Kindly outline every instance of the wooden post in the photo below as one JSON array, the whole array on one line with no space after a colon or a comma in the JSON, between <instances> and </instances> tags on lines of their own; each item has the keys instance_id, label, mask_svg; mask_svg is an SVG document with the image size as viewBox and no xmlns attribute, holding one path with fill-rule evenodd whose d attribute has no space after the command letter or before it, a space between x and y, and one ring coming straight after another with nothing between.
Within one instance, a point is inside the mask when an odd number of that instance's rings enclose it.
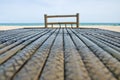
<instances>
[{"instance_id":1,"label":"wooden post","mask_svg":"<svg viewBox=\"0 0 120 80\"><path fill-rule=\"evenodd\" d=\"M67 24L65 24L65 29L67 26Z\"/></svg>"},{"instance_id":2,"label":"wooden post","mask_svg":"<svg viewBox=\"0 0 120 80\"><path fill-rule=\"evenodd\" d=\"M73 24L71 24L71 28L73 28Z\"/></svg>"},{"instance_id":3,"label":"wooden post","mask_svg":"<svg viewBox=\"0 0 120 80\"><path fill-rule=\"evenodd\" d=\"M45 24L45 28L47 28L47 15L45 13L44 18Z\"/></svg>"},{"instance_id":4,"label":"wooden post","mask_svg":"<svg viewBox=\"0 0 120 80\"><path fill-rule=\"evenodd\" d=\"M53 29L53 25L52 23L52 27Z\"/></svg>"},{"instance_id":5,"label":"wooden post","mask_svg":"<svg viewBox=\"0 0 120 80\"><path fill-rule=\"evenodd\" d=\"M77 25L76 23L78 29L79 27L79 13L77 13L76 15L76 19Z\"/></svg>"},{"instance_id":6,"label":"wooden post","mask_svg":"<svg viewBox=\"0 0 120 80\"><path fill-rule=\"evenodd\" d=\"M59 24L61 28L61 24L65 24L65 27L67 27L67 24L72 24L76 24L76 27L79 28L79 13L75 14L77 15L50 15L52 16L45 14L44 17L45 28L49 27L48 26L48 25L52 25L53 28L53 24ZM57 17L76 17L76 21L74 22L48 22L47 19L50 18L56 18ZM70 26L73 27L72 25Z\"/></svg>"},{"instance_id":7,"label":"wooden post","mask_svg":"<svg viewBox=\"0 0 120 80\"><path fill-rule=\"evenodd\" d=\"M61 24L59 24L59 25L61 29Z\"/></svg>"}]
</instances>

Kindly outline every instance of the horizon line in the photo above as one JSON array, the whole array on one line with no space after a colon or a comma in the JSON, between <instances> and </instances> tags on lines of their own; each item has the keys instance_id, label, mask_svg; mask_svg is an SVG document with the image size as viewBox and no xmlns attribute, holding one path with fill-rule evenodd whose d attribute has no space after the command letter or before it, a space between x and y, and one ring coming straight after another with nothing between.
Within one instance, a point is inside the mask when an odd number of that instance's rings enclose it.
<instances>
[{"instance_id":1,"label":"horizon line","mask_svg":"<svg viewBox=\"0 0 120 80\"><path fill-rule=\"evenodd\" d=\"M8 23L10 22L2 22L4 23L0 23L1 24L17 24L18 23L21 24L19 23L24 24L34 24L38 23L36 24L41 24L42 23L43 24L45 22L39 22L41 23L37 22L34 22L34 23L30 22L16 22L16 23L12 22ZM120 24L120 22L79 22L82 23L111 23Z\"/></svg>"}]
</instances>

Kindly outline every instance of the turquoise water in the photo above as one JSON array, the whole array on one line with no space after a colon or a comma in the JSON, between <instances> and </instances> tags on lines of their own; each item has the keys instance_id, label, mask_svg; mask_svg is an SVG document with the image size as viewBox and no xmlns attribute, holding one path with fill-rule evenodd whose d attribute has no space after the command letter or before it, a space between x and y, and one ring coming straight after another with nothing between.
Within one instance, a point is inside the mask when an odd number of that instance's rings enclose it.
<instances>
[{"instance_id":1,"label":"turquoise water","mask_svg":"<svg viewBox=\"0 0 120 80\"><path fill-rule=\"evenodd\" d=\"M44 26L44 23L0 23L0 26Z\"/></svg>"},{"instance_id":2,"label":"turquoise water","mask_svg":"<svg viewBox=\"0 0 120 80\"><path fill-rule=\"evenodd\" d=\"M44 23L0 23L0 26L44 26ZM97 25L101 25L114 26L120 26L120 23L80 23L81 26L87 26L85 25L90 26L95 25L93 26Z\"/></svg>"}]
</instances>

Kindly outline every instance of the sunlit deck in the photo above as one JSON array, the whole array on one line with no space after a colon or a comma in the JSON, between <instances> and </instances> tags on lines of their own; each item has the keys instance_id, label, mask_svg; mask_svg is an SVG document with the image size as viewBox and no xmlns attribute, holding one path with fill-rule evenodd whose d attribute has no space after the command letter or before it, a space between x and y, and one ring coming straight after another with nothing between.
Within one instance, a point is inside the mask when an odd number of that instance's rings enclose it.
<instances>
[{"instance_id":1,"label":"sunlit deck","mask_svg":"<svg viewBox=\"0 0 120 80\"><path fill-rule=\"evenodd\" d=\"M98 29L82 29L78 28L74 29L70 28L44 28L40 29L18 29L5 31L1 31L0 34L0 80L120 80L120 33L116 32Z\"/></svg>"}]
</instances>

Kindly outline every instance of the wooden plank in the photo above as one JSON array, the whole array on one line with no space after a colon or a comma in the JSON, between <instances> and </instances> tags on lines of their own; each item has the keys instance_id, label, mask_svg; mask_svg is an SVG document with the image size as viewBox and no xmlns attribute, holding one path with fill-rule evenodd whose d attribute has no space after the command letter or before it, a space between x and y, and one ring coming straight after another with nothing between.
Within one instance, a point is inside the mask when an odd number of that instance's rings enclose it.
<instances>
[{"instance_id":1,"label":"wooden plank","mask_svg":"<svg viewBox=\"0 0 120 80\"><path fill-rule=\"evenodd\" d=\"M25 63L27 64L22 68L20 72L15 75L13 80L18 80L16 79L25 80L39 80L40 73L41 75L42 73L42 69L43 69L45 65L50 52L52 46L55 40L57 34L55 34L59 31L57 29L43 44L36 52L31 58L28 62L29 63ZM29 71L26 72L26 70L28 70L29 68ZM46 77L48 77L47 75Z\"/></svg>"},{"instance_id":2,"label":"wooden plank","mask_svg":"<svg viewBox=\"0 0 120 80\"><path fill-rule=\"evenodd\" d=\"M48 33L48 35L43 36L40 38L39 38L28 46L24 48L24 49L20 51L8 61L5 63L4 64L4 72L1 72L0 75L1 76L3 77L0 77L1 79L0 80L4 80L2 79L4 76L5 80L13 80L13 76L15 75L17 71L19 71L20 68L30 59L33 54L35 54L36 50L47 40L45 39L48 39L51 34L52 33ZM10 69L10 73L9 71Z\"/></svg>"},{"instance_id":3,"label":"wooden plank","mask_svg":"<svg viewBox=\"0 0 120 80\"><path fill-rule=\"evenodd\" d=\"M120 52L110 47L103 43L98 41L94 38L89 37L88 35L83 35L95 43L106 51L108 52L113 56L120 61Z\"/></svg>"},{"instance_id":4,"label":"wooden plank","mask_svg":"<svg viewBox=\"0 0 120 80\"><path fill-rule=\"evenodd\" d=\"M79 13L75 14L77 15L51 15L47 16L45 13L44 17L45 23L45 27L47 27L47 25L51 24L49 25L58 24L76 24L77 29L79 26ZM76 17L76 22L47 22L47 18L62 18L63 17Z\"/></svg>"},{"instance_id":5,"label":"wooden plank","mask_svg":"<svg viewBox=\"0 0 120 80\"><path fill-rule=\"evenodd\" d=\"M78 34L79 37L81 37L81 39L88 47L88 48L92 50L93 53L94 51L94 53L103 63L108 69L109 71L113 73L118 80L120 79L119 73L120 73L120 72L119 69L120 71L120 66L119 68L120 64L119 61L111 55L110 54L110 53L105 51L103 48L99 47L96 43L92 42L92 40L88 40L90 39L86 36L84 37ZM90 36L89 37L95 40L96 39ZM99 42L98 39L97 41Z\"/></svg>"},{"instance_id":6,"label":"wooden plank","mask_svg":"<svg viewBox=\"0 0 120 80\"><path fill-rule=\"evenodd\" d=\"M15 42L16 42L21 39L31 35L37 33L32 31L31 33L30 31L22 34L21 32L20 35L18 35L12 39L11 39L8 41L2 44L0 44L0 49L5 47Z\"/></svg>"},{"instance_id":7,"label":"wooden plank","mask_svg":"<svg viewBox=\"0 0 120 80\"><path fill-rule=\"evenodd\" d=\"M1 49L0 50L0 54L2 54L8 50L18 45L31 38L38 35L39 33L35 33L34 35L31 35L27 37L23 38L12 44L5 47ZM40 34L41 33L45 31L41 31Z\"/></svg>"},{"instance_id":8,"label":"wooden plank","mask_svg":"<svg viewBox=\"0 0 120 80\"><path fill-rule=\"evenodd\" d=\"M44 24L45 22L45 28L47 28L47 15L45 13L44 18L44 22L45 20Z\"/></svg>"},{"instance_id":9,"label":"wooden plank","mask_svg":"<svg viewBox=\"0 0 120 80\"><path fill-rule=\"evenodd\" d=\"M33 29L28 28L30 29L22 29L5 31L0 33L0 41L3 42L1 41L5 42L0 44L1 47L0 52L0 62L1 60L0 69L0 80L120 80L120 63L119 58L116 58L115 55L119 57L120 50L119 46L120 40L119 35L120 33L118 33L110 31L97 29L80 29L78 28L74 29L68 28L64 28L64 30L60 28L55 29L49 28L39 29L31 28ZM20 43L15 43L21 41L22 40L24 41ZM61 25L63 24L59 24L57 25ZM43 36L39 36L43 34ZM14 40L18 41L14 42ZM39 33L38 35L36 34ZM27 37L30 36L29 38ZM39 38L37 39L34 38Z\"/></svg>"},{"instance_id":10,"label":"wooden plank","mask_svg":"<svg viewBox=\"0 0 120 80\"><path fill-rule=\"evenodd\" d=\"M76 49L75 46L72 41L69 35L68 36L68 31L67 33L66 29L64 29L64 50L65 58L64 56L65 62L65 80L91 80L87 71L84 64L80 55Z\"/></svg>"},{"instance_id":11,"label":"wooden plank","mask_svg":"<svg viewBox=\"0 0 120 80\"><path fill-rule=\"evenodd\" d=\"M42 33L40 35L40 33L37 35L30 38L32 39L29 39L22 43L18 45L17 45L13 48L9 50L0 56L0 64L1 64L11 57L12 56L14 55L20 50L32 42L33 42L39 38L49 32L44 32Z\"/></svg>"},{"instance_id":12,"label":"wooden plank","mask_svg":"<svg viewBox=\"0 0 120 80\"><path fill-rule=\"evenodd\" d=\"M75 33L71 36L76 46L76 47L78 50L82 58L87 70L88 71L90 76L92 79L93 80L97 80L95 79L102 80L107 80L111 79L112 80L116 80L116 79L112 74L105 66L94 54L84 43L84 41L87 39L85 38L81 35L76 36L78 37L74 36L78 34L75 32ZM88 45L91 46L93 45ZM72 33L71 31L70 33Z\"/></svg>"},{"instance_id":13,"label":"wooden plank","mask_svg":"<svg viewBox=\"0 0 120 80\"><path fill-rule=\"evenodd\" d=\"M77 28L79 28L79 13L77 13L76 16L77 16L76 19L77 24Z\"/></svg>"},{"instance_id":14,"label":"wooden plank","mask_svg":"<svg viewBox=\"0 0 120 80\"><path fill-rule=\"evenodd\" d=\"M47 15L47 18L53 18L60 17L58 18L67 17L76 17L76 15Z\"/></svg>"},{"instance_id":15,"label":"wooden plank","mask_svg":"<svg viewBox=\"0 0 120 80\"><path fill-rule=\"evenodd\" d=\"M47 24L51 25L52 24L76 24L76 22L48 22Z\"/></svg>"},{"instance_id":16,"label":"wooden plank","mask_svg":"<svg viewBox=\"0 0 120 80\"><path fill-rule=\"evenodd\" d=\"M64 80L64 60L63 47L63 43L61 31L60 32L56 38L54 43L51 49L50 54L48 58L44 68L41 75L39 80Z\"/></svg>"}]
</instances>

